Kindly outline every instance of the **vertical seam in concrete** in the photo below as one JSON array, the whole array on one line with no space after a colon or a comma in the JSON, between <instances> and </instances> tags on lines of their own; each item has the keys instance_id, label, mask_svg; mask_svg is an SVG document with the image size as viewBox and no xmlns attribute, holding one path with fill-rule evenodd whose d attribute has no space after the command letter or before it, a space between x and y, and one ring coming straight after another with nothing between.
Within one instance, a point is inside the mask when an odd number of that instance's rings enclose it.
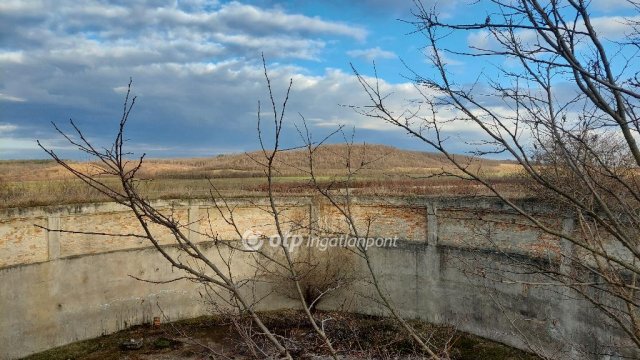
<instances>
[{"instance_id":1,"label":"vertical seam in concrete","mask_svg":"<svg viewBox=\"0 0 640 360\"><path fill-rule=\"evenodd\" d=\"M189 205L187 219L189 225L188 228L188 237L190 241L196 243L200 241L200 234L198 233L200 217L199 219L199 206L195 205Z\"/></svg>"},{"instance_id":2,"label":"vertical seam in concrete","mask_svg":"<svg viewBox=\"0 0 640 360\"><path fill-rule=\"evenodd\" d=\"M315 199L311 198L310 200L309 207L309 242L315 235L316 237L316 230L318 225L319 215L318 213L319 209L317 202Z\"/></svg>"},{"instance_id":3,"label":"vertical seam in concrete","mask_svg":"<svg viewBox=\"0 0 640 360\"><path fill-rule=\"evenodd\" d=\"M419 320L420 308L420 285L419 267L420 257L425 256L426 255L420 252L417 248L414 252L415 256L414 263L415 261L415 269L414 267L415 275L415 289L414 294L415 292L414 305L414 318Z\"/></svg>"},{"instance_id":4,"label":"vertical seam in concrete","mask_svg":"<svg viewBox=\"0 0 640 360\"><path fill-rule=\"evenodd\" d=\"M438 240L438 229L436 213L436 207L434 203L427 203L427 241L428 245L437 246Z\"/></svg>"},{"instance_id":5,"label":"vertical seam in concrete","mask_svg":"<svg viewBox=\"0 0 640 360\"><path fill-rule=\"evenodd\" d=\"M560 245L560 249L561 253L568 256L561 256L560 261L560 269L561 273L569 273L571 270L572 262L571 258L574 252L574 245L569 241L565 239L561 239ZM562 233L565 235L570 235L574 230L575 223L573 217L568 217L563 220L562 225Z\"/></svg>"},{"instance_id":6,"label":"vertical seam in concrete","mask_svg":"<svg viewBox=\"0 0 640 360\"><path fill-rule=\"evenodd\" d=\"M48 260L54 260L60 258L60 232L46 230L46 238L48 250ZM47 218L47 228L51 230L60 230L60 215L53 215L48 217Z\"/></svg>"},{"instance_id":7,"label":"vertical seam in concrete","mask_svg":"<svg viewBox=\"0 0 640 360\"><path fill-rule=\"evenodd\" d=\"M575 325L575 320L578 316L577 311L580 305L570 298L572 291L571 289L564 289L565 299L561 298L560 311L561 311L560 318L563 330L566 332L565 337L568 338L573 338L576 332ZM559 272L562 274L569 274L572 270L572 258L574 255L574 244L565 239L560 239L560 259ZM562 234L566 235L570 235L573 233L575 225L575 220L571 217L563 218L562 227ZM579 358L578 353L574 346L570 345L571 358Z\"/></svg>"}]
</instances>

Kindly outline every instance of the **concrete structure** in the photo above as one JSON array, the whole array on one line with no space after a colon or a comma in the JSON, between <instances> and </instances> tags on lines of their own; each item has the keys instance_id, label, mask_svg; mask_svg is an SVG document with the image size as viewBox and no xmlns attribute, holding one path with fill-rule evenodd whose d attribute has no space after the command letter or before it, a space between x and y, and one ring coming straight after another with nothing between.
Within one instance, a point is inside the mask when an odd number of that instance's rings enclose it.
<instances>
[{"instance_id":1,"label":"concrete structure","mask_svg":"<svg viewBox=\"0 0 640 360\"><path fill-rule=\"evenodd\" d=\"M399 237L398 246L376 249L372 252L375 266L385 289L405 316L454 325L462 330L524 349L535 348L557 358L592 358L614 358L618 355L634 355L631 345L584 302L565 293L521 284L504 284L490 270L516 271L518 260L546 262L551 266L570 267L558 255L560 251L573 251L571 247L523 222L500 203L490 200L451 198L362 198L357 200L354 212L358 221L371 222L371 237ZM131 276L152 280L166 280L180 276L149 244L139 238L122 236L115 237L45 231L37 226L75 231L135 234L141 231L134 218L122 207L107 203L24 209L11 209L0 212L0 359L12 359L76 341L114 332L135 324L145 323L162 314L172 321L209 313L212 309L200 298L200 286L186 281L156 284L136 280ZM237 235L222 219L211 203L200 201L160 201L154 204L189 226L189 235L214 257L219 256L204 234L213 234L222 239L236 239ZM292 198L281 204L287 221L293 224L313 220L324 226L338 229L344 225L337 211L326 204L310 198ZM362 282L323 301L319 307L382 315L380 308L359 294L371 293L372 289ZM253 229L267 234L275 232L269 214L260 208L266 204L264 199L237 199L232 202L241 229ZM260 303L261 309L276 309L296 306L291 300L275 293ZM254 273L249 257L233 260L235 275L249 277ZM573 232L571 218L548 214L548 222ZM164 244L172 251L171 237L154 227ZM543 215L547 210L531 204L522 205ZM631 346L625 354L616 354L610 349ZM358 272L366 276L364 265L356 263Z\"/></svg>"}]
</instances>

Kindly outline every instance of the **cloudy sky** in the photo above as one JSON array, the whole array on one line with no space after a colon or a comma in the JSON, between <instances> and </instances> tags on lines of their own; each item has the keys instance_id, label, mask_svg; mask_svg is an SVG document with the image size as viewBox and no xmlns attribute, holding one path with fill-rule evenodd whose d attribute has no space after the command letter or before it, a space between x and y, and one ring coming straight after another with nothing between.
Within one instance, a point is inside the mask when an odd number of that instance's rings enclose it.
<instances>
[{"instance_id":1,"label":"cloudy sky","mask_svg":"<svg viewBox=\"0 0 640 360\"><path fill-rule=\"evenodd\" d=\"M187 157L253 150L257 148L256 121L257 102L268 100L260 56L264 52L276 96L282 96L289 79L293 81L288 124L296 122L302 114L318 137L342 124L355 128L358 139L405 148L429 150L400 131L376 120L362 117L349 109L347 105L366 105L366 100L351 71L350 62L363 73L371 74L374 59L384 90L393 94L397 107L417 96L403 62L420 73L432 71L425 60L424 38L412 33L412 26L401 20L411 20L412 0L311 1L307 0L276 1L156 0L133 1L125 0L1 0L0 5L0 159L41 158L47 157L35 144L37 138L66 157L83 159L83 155L71 150L49 124L53 121L65 127L71 117L96 144L107 145L113 139L129 77L133 79L133 92L138 98L128 127L129 149L155 157ZM617 17L628 11L623 1L593 1L600 30L612 39L623 37L626 31ZM477 1L452 0L439 2L443 18L468 21L479 14L484 18L482 2L471 7L468 3ZM472 81L480 64L463 59L450 58L451 69L460 81ZM451 46L486 45L486 34L478 32L447 38ZM296 132L290 126L286 134L288 143L296 143ZM474 135L471 129L458 129L460 139Z\"/></svg>"}]
</instances>

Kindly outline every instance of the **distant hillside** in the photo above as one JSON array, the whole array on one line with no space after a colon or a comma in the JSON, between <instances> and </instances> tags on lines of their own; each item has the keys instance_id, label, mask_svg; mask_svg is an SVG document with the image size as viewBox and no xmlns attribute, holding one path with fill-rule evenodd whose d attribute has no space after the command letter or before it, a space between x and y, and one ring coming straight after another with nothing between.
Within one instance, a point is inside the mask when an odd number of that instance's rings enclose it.
<instances>
[{"instance_id":1,"label":"distant hillside","mask_svg":"<svg viewBox=\"0 0 640 360\"><path fill-rule=\"evenodd\" d=\"M315 172L321 182L334 184L339 187L349 165L353 168L364 167L349 186L358 195L466 195L490 194L477 185L452 176L440 177L426 176L440 173L444 170L451 172L457 171L442 154L403 150L383 145L360 145L351 147L351 161L347 162L349 149L346 145L327 145L316 152L314 159ZM226 196L265 196L268 189L263 167L255 160L264 161L263 153L256 151L250 153L223 155L207 158L171 159L151 159L146 161L138 174L138 178L148 180L139 182L139 190L143 196L154 199L173 199L206 198L210 196L211 183ZM77 179L68 171L51 160L28 160L24 161L0 161L0 208L39 206L43 205L108 201L107 197ZM308 157L304 149L280 153L277 159L275 177L272 190L282 196L313 194L313 190L308 181ZM495 184L514 196L520 196L522 189L514 175L519 171L519 166L513 162L477 159L460 156L460 160L469 162L471 171L481 171ZM98 163L71 161L70 165L85 172L99 173ZM118 180L114 177L101 180L118 189ZM334 183L332 176L338 176L338 182Z\"/></svg>"},{"instance_id":2,"label":"distant hillside","mask_svg":"<svg viewBox=\"0 0 640 360\"><path fill-rule=\"evenodd\" d=\"M166 178L186 179L209 178L254 177L263 176L263 167L253 159L261 161L264 159L260 150L244 154L222 155L206 158L164 159L148 159L138 175L144 178ZM361 175L426 174L436 172L443 168L451 169L451 165L442 154L416 151L408 151L385 145L355 145L351 147L350 165L354 168L366 163ZM0 161L0 180L14 181L57 179L71 178L71 174L53 161ZM338 175L346 171L349 148L345 144L325 145L317 151L314 158L314 166L318 175ZM306 148L279 153L276 168L279 176L305 176L304 170L308 169L308 159ZM512 171L514 165L507 161L476 159L474 167L480 166L489 172ZM90 171L95 168L95 164L84 162L72 162L72 166ZM462 160L471 160L461 155Z\"/></svg>"}]
</instances>

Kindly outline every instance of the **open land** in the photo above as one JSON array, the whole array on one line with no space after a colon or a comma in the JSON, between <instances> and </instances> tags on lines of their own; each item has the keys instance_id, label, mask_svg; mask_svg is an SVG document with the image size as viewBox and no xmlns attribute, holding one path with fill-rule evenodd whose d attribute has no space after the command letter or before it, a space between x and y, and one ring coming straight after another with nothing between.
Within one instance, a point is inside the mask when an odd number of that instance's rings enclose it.
<instances>
[{"instance_id":1,"label":"open land","mask_svg":"<svg viewBox=\"0 0 640 360\"><path fill-rule=\"evenodd\" d=\"M349 187L354 195L484 195L489 193L482 185L458 178L461 173L441 154L404 150L382 145L356 145L349 147L341 144L322 146L314 156L314 169L317 180L337 190ZM265 196L267 189L265 168L261 161L262 152L222 155L206 158L168 159L146 159L137 175L140 192L149 199L194 198L205 198L211 196L212 185L224 196L232 197ZM85 184L66 169L52 160L0 160L0 208L36 206L107 201L107 197ZM275 162L273 190L279 194L291 196L313 194L313 187L310 182L308 154L303 148L279 153ZM500 189L514 196L520 195L519 165L510 161L491 160L458 156L473 172L481 174ZM68 161L73 168L92 175L104 182L118 189L118 178L102 175L104 165L93 162ZM349 171L357 170L347 182Z\"/></svg>"}]
</instances>

